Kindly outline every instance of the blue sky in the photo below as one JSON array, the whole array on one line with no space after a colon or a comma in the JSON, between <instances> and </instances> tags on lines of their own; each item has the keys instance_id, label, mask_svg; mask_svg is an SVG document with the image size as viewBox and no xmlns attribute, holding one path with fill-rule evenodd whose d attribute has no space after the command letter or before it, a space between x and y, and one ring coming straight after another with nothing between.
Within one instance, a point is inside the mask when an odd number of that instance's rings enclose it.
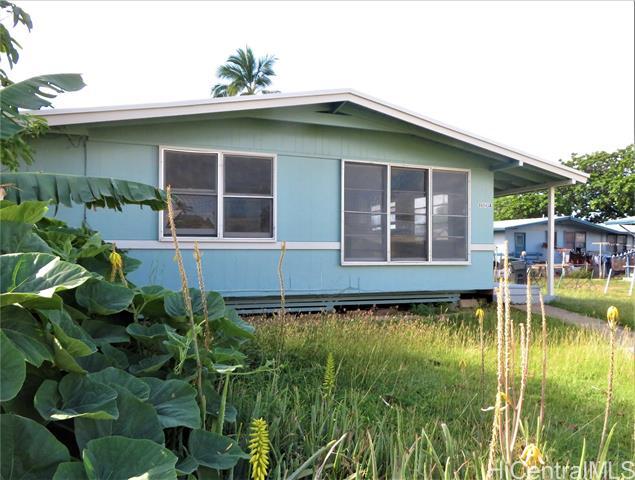
<instances>
[{"instance_id":1,"label":"blue sky","mask_svg":"<svg viewBox=\"0 0 635 480\"><path fill-rule=\"evenodd\" d=\"M87 87L81 92L65 95L54 102L56 107L75 107L208 98L216 67L237 47L249 44L258 54L271 53L278 57L274 87L285 92L350 87L464 129L551 160L568 157L570 153L617 149L634 141L634 51L633 2L248 2L17 2L33 16L34 30L17 34L25 50L11 76L15 81L42 73L83 72Z\"/></svg>"}]
</instances>

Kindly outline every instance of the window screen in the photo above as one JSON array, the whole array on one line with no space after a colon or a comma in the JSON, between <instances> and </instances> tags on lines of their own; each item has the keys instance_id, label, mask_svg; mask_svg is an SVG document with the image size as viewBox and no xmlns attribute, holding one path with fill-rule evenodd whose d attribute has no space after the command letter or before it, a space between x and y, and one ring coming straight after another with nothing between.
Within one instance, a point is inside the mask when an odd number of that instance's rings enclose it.
<instances>
[{"instance_id":1,"label":"window screen","mask_svg":"<svg viewBox=\"0 0 635 480\"><path fill-rule=\"evenodd\" d=\"M387 257L387 236L386 232L387 224L387 208L386 204L387 184L387 168L382 165L377 165L346 162L345 167L344 194L344 260L349 261L385 261Z\"/></svg>"},{"instance_id":2,"label":"window screen","mask_svg":"<svg viewBox=\"0 0 635 480\"><path fill-rule=\"evenodd\" d=\"M460 172L354 162L344 162L343 260L351 262L424 262L429 260L430 241L431 237L432 260L451 261L466 261L468 257L468 172ZM428 204L432 197L432 210ZM429 192L431 182L433 191Z\"/></svg>"},{"instance_id":3,"label":"window screen","mask_svg":"<svg viewBox=\"0 0 635 480\"><path fill-rule=\"evenodd\" d=\"M466 261L468 256L468 177L466 172L461 172L434 170L432 176L432 260L455 261Z\"/></svg>"},{"instance_id":4,"label":"window screen","mask_svg":"<svg viewBox=\"0 0 635 480\"><path fill-rule=\"evenodd\" d=\"M273 238L273 158L264 157L233 155L224 155L224 237L231 238Z\"/></svg>"},{"instance_id":5,"label":"window screen","mask_svg":"<svg viewBox=\"0 0 635 480\"><path fill-rule=\"evenodd\" d=\"M217 208L218 204L217 177L218 155L211 153L190 152L170 150L165 150L163 159L164 163L164 186L172 186L174 217L177 235L186 236L204 236L213 237L217 236ZM167 215L164 215L164 236L170 236L170 232Z\"/></svg>"},{"instance_id":6,"label":"window screen","mask_svg":"<svg viewBox=\"0 0 635 480\"><path fill-rule=\"evenodd\" d=\"M424 261L428 259L427 224L427 171L419 169L391 167L391 201L390 205L391 221L390 230L391 260L402 261Z\"/></svg>"}]
</instances>

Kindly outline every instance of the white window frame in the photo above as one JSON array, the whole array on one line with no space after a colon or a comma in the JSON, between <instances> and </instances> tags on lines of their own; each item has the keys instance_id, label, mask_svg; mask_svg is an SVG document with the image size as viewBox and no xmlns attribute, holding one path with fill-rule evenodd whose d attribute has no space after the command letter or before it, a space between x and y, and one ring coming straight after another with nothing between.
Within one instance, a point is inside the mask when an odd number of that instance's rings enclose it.
<instances>
[{"instance_id":1,"label":"white window frame","mask_svg":"<svg viewBox=\"0 0 635 480\"><path fill-rule=\"evenodd\" d=\"M471 265L471 255L472 245L471 241L472 217L471 169L448 167L441 167L419 164L386 162L370 160L342 159L341 161L340 180L341 187L340 194L340 265L345 266L367 266L390 265ZM355 261L345 260L344 250L345 246L344 230L345 192L345 163L357 163L387 166L387 184L386 188L387 202L387 227L386 231L387 251L387 261ZM428 214L427 225L428 259L424 261L406 260L391 260L390 231L391 167L398 167L424 170L428 172L427 208ZM432 203L433 175L434 171L462 172L467 174L467 259L454 261L444 260L432 260Z\"/></svg>"},{"instance_id":2,"label":"white window frame","mask_svg":"<svg viewBox=\"0 0 635 480\"><path fill-rule=\"evenodd\" d=\"M212 243L236 243L240 242L255 243L277 243L277 154L251 151L239 151L211 148L199 148L159 145L159 176L158 181L160 188L165 188L164 159L165 150L198 153L217 154L217 236L213 237L205 236L178 236L179 241L187 242ZM226 196L231 197L272 198L272 236L264 238L252 237L224 237L224 199L225 195L224 188L225 179L224 174L225 169L224 160L224 155L238 155L256 157L272 158L272 195L252 195L230 194ZM164 226L165 214L163 210L159 212L158 240L162 242L172 242L171 235L165 235Z\"/></svg>"}]
</instances>

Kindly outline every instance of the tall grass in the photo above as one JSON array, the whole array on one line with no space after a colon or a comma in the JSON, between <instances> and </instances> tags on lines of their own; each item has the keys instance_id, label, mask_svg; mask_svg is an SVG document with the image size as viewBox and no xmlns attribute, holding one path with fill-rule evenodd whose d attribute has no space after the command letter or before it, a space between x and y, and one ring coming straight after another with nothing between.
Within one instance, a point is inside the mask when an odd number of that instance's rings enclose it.
<instances>
[{"instance_id":1,"label":"tall grass","mask_svg":"<svg viewBox=\"0 0 635 480\"><path fill-rule=\"evenodd\" d=\"M486 469L493 412L482 412L480 398L481 354L478 326L471 312L445 314L442 322L435 316L398 315L378 318L367 312L355 312L347 315L328 315L286 316L284 328L286 335L280 368L268 374L239 378L232 384L231 397L241 413L237 430L243 431L252 418L264 417L270 425L272 467L270 478L285 478L328 442L346 435L322 471L322 478L439 478L449 471L449 478L482 478ZM597 451L601 434L609 348L602 336L549 320L549 375L545 384L547 412L544 422L545 457L548 462L577 463L586 437L588 451ZM612 414L617 424L610 446L609 457L614 460L631 459L635 447L632 440L634 399L632 358L622 351L616 352ZM534 442L540 402L543 352L540 342L534 342L529 350L525 416L519 427L519 455L527 443ZM486 397L494 401L496 390L496 311L487 308L484 320ZM251 354L259 362L275 354L279 318L256 318L257 341ZM330 397L322 394L325 364L330 351L338 367L335 387ZM516 324L526 320L520 312L510 311L510 317Z\"/></svg>"}]
</instances>

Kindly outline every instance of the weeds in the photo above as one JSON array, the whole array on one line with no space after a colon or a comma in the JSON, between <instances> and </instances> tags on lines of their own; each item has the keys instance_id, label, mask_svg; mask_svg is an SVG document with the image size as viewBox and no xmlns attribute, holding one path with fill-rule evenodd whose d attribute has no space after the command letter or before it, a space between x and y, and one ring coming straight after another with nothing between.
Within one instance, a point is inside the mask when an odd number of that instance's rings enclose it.
<instances>
[{"instance_id":1,"label":"weeds","mask_svg":"<svg viewBox=\"0 0 635 480\"><path fill-rule=\"evenodd\" d=\"M233 379L230 396L241 415L235 430L244 431L253 417L268 419L271 445L270 480L287 478L318 451L322 452L302 470L311 478L329 450L325 445L345 435L322 470L322 479L371 478L374 464L379 478L414 479L444 478L483 479L486 474L493 412L482 412L480 398L481 361L479 328L471 312L460 312L439 323L436 318L398 314L379 318L366 311L340 315L286 315L287 340L281 356L282 366L274 372ZM604 395L598 379L603 378L609 366L605 343L599 334L571 327L547 318L550 343L530 342L523 418L518 429L516 459L530 443L538 446L546 462L577 464L586 437L586 449L598 449L601 432ZM632 458L633 360L616 350L612 415L619 419L608 452L613 462ZM485 394L494 400L497 380L497 309L486 308L483 322L485 350ZM254 356L268 359L276 350L277 318L253 318L257 334ZM337 388L327 400L322 394L325 359L330 352L337 361ZM529 430L529 425L538 426L543 354L543 344L549 355L549 373L544 389L549 414L539 428ZM517 325L526 322L526 315L513 310L509 313ZM453 435L447 439L442 424ZM458 367L462 361L467 365L463 370ZM537 328L532 335L542 335Z\"/></svg>"}]
</instances>

